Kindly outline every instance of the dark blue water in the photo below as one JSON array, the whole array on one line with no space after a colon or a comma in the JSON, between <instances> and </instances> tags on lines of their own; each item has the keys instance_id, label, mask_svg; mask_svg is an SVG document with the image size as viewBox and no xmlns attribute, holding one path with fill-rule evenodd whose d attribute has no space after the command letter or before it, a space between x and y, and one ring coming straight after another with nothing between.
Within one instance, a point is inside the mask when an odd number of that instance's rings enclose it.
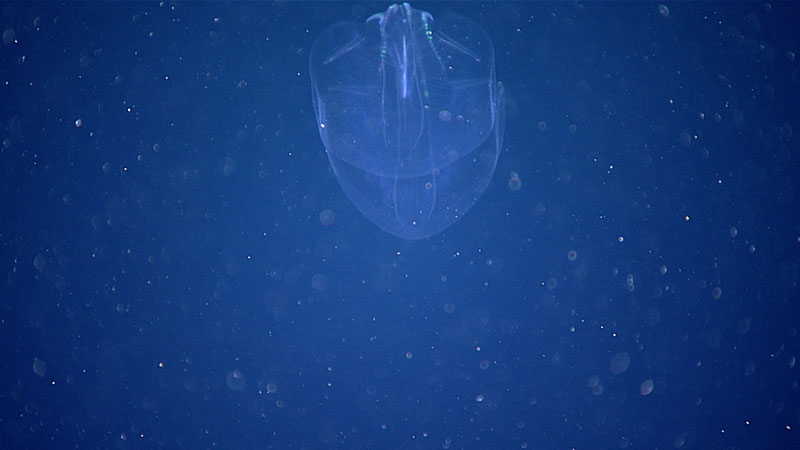
<instances>
[{"instance_id":1,"label":"dark blue water","mask_svg":"<svg viewBox=\"0 0 800 450\"><path fill-rule=\"evenodd\" d=\"M496 75L505 95L505 138L491 183L469 212L442 232L417 241L402 240L373 225L346 196L332 171L317 130L308 67L310 47L327 26L341 20L364 21L389 3L273 3L67 3L7 3L2 5L0 195L0 438L3 448L458 449L747 449L800 447L798 300L800 293L800 145L800 36L798 3L413 3L435 18L453 12L477 23L495 43Z\"/></svg>"}]
</instances>

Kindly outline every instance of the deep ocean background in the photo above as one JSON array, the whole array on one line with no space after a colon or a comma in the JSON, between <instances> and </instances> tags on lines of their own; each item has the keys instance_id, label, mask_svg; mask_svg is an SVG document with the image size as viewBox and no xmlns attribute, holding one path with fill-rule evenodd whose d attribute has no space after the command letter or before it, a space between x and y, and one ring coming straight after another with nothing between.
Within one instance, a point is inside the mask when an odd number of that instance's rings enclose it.
<instances>
[{"instance_id":1,"label":"deep ocean background","mask_svg":"<svg viewBox=\"0 0 800 450\"><path fill-rule=\"evenodd\" d=\"M435 17L450 10L480 23L495 42L497 73L506 93L505 140L494 178L485 194L462 220L428 240L404 241L379 230L358 213L337 185L316 130L308 73L309 48L324 28L339 20L364 20L390 3L11 3L0 4L0 273L0 438L3 448L456 449L800 449L799 341L800 297L800 136L800 27L800 3L600 3L413 3Z\"/></svg>"}]
</instances>

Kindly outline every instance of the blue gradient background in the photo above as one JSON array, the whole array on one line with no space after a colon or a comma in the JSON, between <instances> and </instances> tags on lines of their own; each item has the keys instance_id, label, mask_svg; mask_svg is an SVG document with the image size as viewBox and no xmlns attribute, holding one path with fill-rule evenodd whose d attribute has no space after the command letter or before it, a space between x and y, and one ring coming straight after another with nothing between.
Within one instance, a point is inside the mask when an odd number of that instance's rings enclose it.
<instances>
[{"instance_id":1,"label":"blue gradient background","mask_svg":"<svg viewBox=\"0 0 800 450\"><path fill-rule=\"evenodd\" d=\"M307 66L309 48L322 29L341 19L365 19L388 3L36 3L3 3L0 84L0 440L4 448L459 449L717 449L798 448L800 413L797 366L800 281L799 142L800 3L413 3L436 16L450 9L484 26L496 45L497 75L506 93L506 131L497 171L485 194L461 221L430 239L409 243L382 232L359 214L338 187L316 131Z\"/></svg>"}]
</instances>

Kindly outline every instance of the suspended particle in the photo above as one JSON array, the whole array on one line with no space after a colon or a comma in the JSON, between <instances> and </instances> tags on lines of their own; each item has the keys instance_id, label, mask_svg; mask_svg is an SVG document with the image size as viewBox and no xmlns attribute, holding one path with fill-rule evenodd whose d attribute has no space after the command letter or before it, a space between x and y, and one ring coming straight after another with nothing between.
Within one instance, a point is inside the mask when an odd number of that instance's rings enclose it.
<instances>
[{"instance_id":1,"label":"suspended particle","mask_svg":"<svg viewBox=\"0 0 800 450\"><path fill-rule=\"evenodd\" d=\"M320 213L319 218L321 223L325 226L330 226L334 224L336 216L333 211L329 209L325 209Z\"/></svg>"},{"instance_id":2,"label":"suspended particle","mask_svg":"<svg viewBox=\"0 0 800 450\"><path fill-rule=\"evenodd\" d=\"M509 189L513 191L519 191L521 188L521 180L519 174L516 172L511 172L509 177L508 184Z\"/></svg>"}]
</instances>

